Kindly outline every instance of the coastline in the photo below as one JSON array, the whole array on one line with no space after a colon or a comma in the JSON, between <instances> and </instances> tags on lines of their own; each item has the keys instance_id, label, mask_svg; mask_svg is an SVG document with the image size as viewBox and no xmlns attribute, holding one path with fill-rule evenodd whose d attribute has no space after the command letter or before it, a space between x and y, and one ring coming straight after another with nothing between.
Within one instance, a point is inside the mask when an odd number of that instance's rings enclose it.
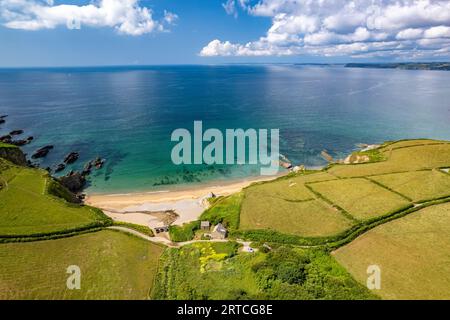
<instances>
[{"instance_id":1,"label":"coastline","mask_svg":"<svg viewBox=\"0 0 450 320\"><path fill-rule=\"evenodd\" d=\"M133 223L147 226L154 228L163 224L163 220L161 216L164 211L175 211L178 216L173 225L181 225L198 219L198 218L207 207L204 200L212 193L217 196L227 196L239 192L250 185L254 183L270 181L286 175L290 172L286 171L273 176L267 176L251 177L218 184L214 182L202 185L192 187L184 186L176 190L164 190L148 192L141 192L121 194L87 194L85 201L86 204L102 209L109 217L116 221Z\"/></svg>"}]
</instances>

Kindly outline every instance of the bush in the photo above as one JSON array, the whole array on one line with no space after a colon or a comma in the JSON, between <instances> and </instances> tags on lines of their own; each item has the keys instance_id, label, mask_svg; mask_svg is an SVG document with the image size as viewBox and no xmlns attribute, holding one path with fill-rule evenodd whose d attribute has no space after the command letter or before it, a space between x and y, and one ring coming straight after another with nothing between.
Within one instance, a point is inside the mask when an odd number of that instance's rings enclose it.
<instances>
[{"instance_id":1,"label":"bush","mask_svg":"<svg viewBox=\"0 0 450 320\"><path fill-rule=\"evenodd\" d=\"M173 242L182 242L189 241L193 239L195 235L195 231L199 229L200 227L200 221L195 221L188 223L181 226L170 226L169 229L169 233L170 237Z\"/></svg>"}]
</instances>

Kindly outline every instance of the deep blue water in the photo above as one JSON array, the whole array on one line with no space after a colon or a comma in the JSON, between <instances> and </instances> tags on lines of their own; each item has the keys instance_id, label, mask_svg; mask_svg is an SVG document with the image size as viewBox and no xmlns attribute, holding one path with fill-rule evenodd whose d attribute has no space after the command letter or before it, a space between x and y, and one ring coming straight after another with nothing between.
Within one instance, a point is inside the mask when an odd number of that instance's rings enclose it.
<instances>
[{"instance_id":1,"label":"deep blue water","mask_svg":"<svg viewBox=\"0 0 450 320\"><path fill-rule=\"evenodd\" d=\"M88 160L99 155L107 159L105 167L91 175L89 192L122 192L167 189L175 185L232 179L260 174L257 166L174 166L170 160L170 152L175 143L170 141L170 133L177 128L192 129L194 120L202 120L205 128L268 128L280 128L281 152L296 164L319 166L325 164L319 153L325 149L334 156L341 157L355 149L356 143L376 143L388 140L421 137L443 139L450 139L450 72L373 69L352 69L341 67L316 67L285 65L230 65L226 66L169 66L126 68L5 69L0 71L0 114L8 114L7 123L0 126L0 135L15 129L25 129L25 136L32 135L37 139L23 150L30 154L37 148L46 144L55 144L55 149L40 163L43 167L57 165L69 151L80 151L81 158L72 168L78 168Z\"/></svg>"}]
</instances>

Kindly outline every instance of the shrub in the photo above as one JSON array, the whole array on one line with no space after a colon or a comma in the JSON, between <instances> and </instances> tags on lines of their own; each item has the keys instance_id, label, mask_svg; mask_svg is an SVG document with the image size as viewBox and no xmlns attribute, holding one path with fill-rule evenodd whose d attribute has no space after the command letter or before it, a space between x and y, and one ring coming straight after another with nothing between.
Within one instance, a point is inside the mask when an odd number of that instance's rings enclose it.
<instances>
[{"instance_id":1,"label":"shrub","mask_svg":"<svg viewBox=\"0 0 450 320\"><path fill-rule=\"evenodd\" d=\"M195 235L195 231L199 229L200 227L200 221L195 221L188 223L181 226L170 226L169 229L169 234L172 241L177 242L183 242L188 241L193 239Z\"/></svg>"}]
</instances>

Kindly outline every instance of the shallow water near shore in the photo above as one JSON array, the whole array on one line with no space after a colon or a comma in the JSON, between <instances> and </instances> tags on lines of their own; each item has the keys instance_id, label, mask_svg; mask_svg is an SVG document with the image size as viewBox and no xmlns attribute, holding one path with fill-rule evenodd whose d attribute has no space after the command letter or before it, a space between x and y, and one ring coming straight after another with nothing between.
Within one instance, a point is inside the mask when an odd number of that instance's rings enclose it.
<instances>
[{"instance_id":1,"label":"shallow water near shore","mask_svg":"<svg viewBox=\"0 0 450 320\"><path fill-rule=\"evenodd\" d=\"M339 67L314 67L290 65L230 65L226 66L179 66L33 69L0 69L0 114L9 114L6 124L0 125L0 136L14 129L25 129L24 137L31 135L36 139L23 150L30 154L39 147L51 143L56 147L40 163L42 167L55 166L71 151L80 152L80 159L66 170L81 168L85 162L99 156L107 159L105 166L91 175L87 192L92 193L122 193L169 190L212 183L219 184L259 175L260 167L247 165L239 166L176 166L170 161L171 150L175 143L170 141L171 132L178 128L193 129L194 120L203 120L203 128L234 129L280 129L280 152L295 164L304 164L310 167L321 166L326 163L320 154L323 149L336 158L341 158L356 148L357 143L378 143L388 140L411 138L450 139L450 72L371 69L358 69Z\"/></svg>"}]
</instances>

